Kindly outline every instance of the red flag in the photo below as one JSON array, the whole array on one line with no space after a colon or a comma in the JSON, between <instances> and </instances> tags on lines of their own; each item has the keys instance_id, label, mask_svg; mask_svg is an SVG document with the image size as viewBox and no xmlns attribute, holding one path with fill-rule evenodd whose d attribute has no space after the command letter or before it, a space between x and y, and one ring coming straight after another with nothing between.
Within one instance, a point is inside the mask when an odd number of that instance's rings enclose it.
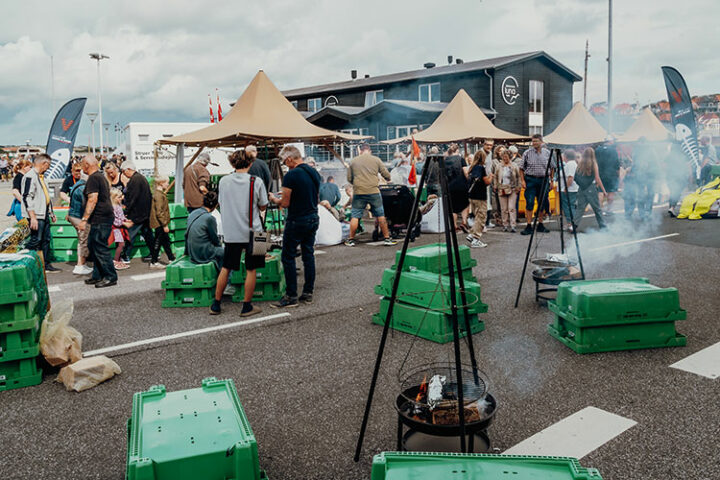
<instances>
[{"instance_id":1,"label":"red flag","mask_svg":"<svg viewBox=\"0 0 720 480\"><path fill-rule=\"evenodd\" d=\"M413 160L411 167L408 178L408 182L411 186L415 186L417 183L417 178L415 162Z\"/></svg>"},{"instance_id":2,"label":"red flag","mask_svg":"<svg viewBox=\"0 0 720 480\"><path fill-rule=\"evenodd\" d=\"M216 122L215 121L215 120L212 107L211 95L209 93L208 95L209 103L210 121L212 123Z\"/></svg>"},{"instance_id":3,"label":"red flag","mask_svg":"<svg viewBox=\"0 0 720 480\"><path fill-rule=\"evenodd\" d=\"M218 90L216 89L217 106L218 114L218 122L222 121L222 112L221 105L220 103Z\"/></svg>"},{"instance_id":4,"label":"red flag","mask_svg":"<svg viewBox=\"0 0 720 480\"><path fill-rule=\"evenodd\" d=\"M420 149L413 136L412 139L412 155L413 159L419 159L420 157Z\"/></svg>"}]
</instances>

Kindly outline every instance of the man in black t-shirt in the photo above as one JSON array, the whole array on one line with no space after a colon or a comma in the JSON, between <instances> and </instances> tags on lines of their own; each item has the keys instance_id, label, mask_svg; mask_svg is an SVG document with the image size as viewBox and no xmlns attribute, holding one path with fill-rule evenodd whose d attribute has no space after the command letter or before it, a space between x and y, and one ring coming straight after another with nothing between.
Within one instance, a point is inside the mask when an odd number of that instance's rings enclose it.
<instances>
[{"instance_id":1,"label":"man in black t-shirt","mask_svg":"<svg viewBox=\"0 0 720 480\"><path fill-rule=\"evenodd\" d=\"M60 189L60 198L69 204L70 202L70 198L69 194L72 188L75 184L80 179L82 171L81 164L76 163L71 166L71 175L68 175L64 180Z\"/></svg>"},{"instance_id":2,"label":"man in black t-shirt","mask_svg":"<svg viewBox=\"0 0 720 480\"><path fill-rule=\"evenodd\" d=\"M286 146L280 153L280 158L289 169L283 179L281 197L277 197L270 192L270 201L282 208L287 208L288 212L284 232L281 258L286 282L286 292L279 302L270 306L275 307L293 307L298 305L296 264L295 259L298 245L300 245L304 270L303 294L298 299L305 303L312 303L315 278L314 245L316 233L319 226L318 206L319 200L319 187L322 180L318 172L304 163L300 152L295 146Z\"/></svg>"},{"instance_id":3,"label":"man in black t-shirt","mask_svg":"<svg viewBox=\"0 0 720 480\"><path fill-rule=\"evenodd\" d=\"M265 186L266 191L270 192L271 173L269 167L265 161L257 159L257 148L253 145L248 145L245 150L247 154L249 154L253 161L248 172L251 175L261 178Z\"/></svg>"},{"instance_id":4,"label":"man in black t-shirt","mask_svg":"<svg viewBox=\"0 0 720 480\"><path fill-rule=\"evenodd\" d=\"M105 177L100 171L97 159L91 155L86 155L82 161L82 169L88 176L84 192L86 204L82 220L78 228L84 230L88 222L91 226L88 238L88 247L94 266L91 278L84 280L86 284L101 288L117 284L117 274L112 260L111 251L107 243L111 233L114 216L112 204L110 198L109 185Z\"/></svg>"}]
</instances>

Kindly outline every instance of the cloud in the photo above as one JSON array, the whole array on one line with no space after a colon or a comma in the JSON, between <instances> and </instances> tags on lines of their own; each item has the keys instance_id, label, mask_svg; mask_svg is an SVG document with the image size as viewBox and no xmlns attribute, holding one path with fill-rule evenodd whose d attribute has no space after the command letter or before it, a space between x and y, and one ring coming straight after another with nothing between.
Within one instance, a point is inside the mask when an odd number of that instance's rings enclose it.
<instances>
[{"instance_id":1,"label":"cloud","mask_svg":"<svg viewBox=\"0 0 720 480\"><path fill-rule=\"evenodd\" d=\"M281 90L348 79L350 70L376 75L420 68L427 61L443 64L447 55L471 60L542 49L578 73L582 73L586 38L590 43L588 101L605 100L607 71L607 0L482 0L439 4L426 0L408 2L328 0L206 3L187 0L168 2L129 0L111 3L77 0L71 4L30 0L5 4L0 27L0 60L4 73L0 78L0 144L22 143L27 138L44 139L54 113L50 96L50 54L54 59L56 108L72 97L88 96L87 111L97 111L97 69L87 53L99 51L112 57L101 63L104 122L175 120L207 121L207 94L219 88L224 106L238 97L257 70L263 68ZM720 35L716 24L720 3L707 2L705 9L677 9L675 0L636 0L632 2L614 2L614 88L616 101L652 101L666 96L659 67L667 63L681 69L693 94L716 92L716 52L720 50ZM89 124L82 122L78 142L85 143L89 133ZM575 86L575 99L582 98L582 82Z\"/></svg>"}]
</instances>

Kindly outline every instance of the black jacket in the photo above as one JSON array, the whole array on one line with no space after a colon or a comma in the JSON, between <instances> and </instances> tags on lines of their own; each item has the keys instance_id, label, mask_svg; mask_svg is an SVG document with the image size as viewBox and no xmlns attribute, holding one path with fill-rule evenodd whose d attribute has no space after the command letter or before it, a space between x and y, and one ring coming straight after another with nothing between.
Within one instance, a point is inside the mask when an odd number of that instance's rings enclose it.
<instances>
[{"instance_id":1,"label":"black jacket","mask_svg":"<svg viewBox=\"0 0 720 480\"><path fill-rule=\"evenodd\" d=\"M129 179L125 192L125 203L126 209L125 213L126 217L136 224L144 223L149 220L152 203L152 195L148 181L144 176L137 172Z\"/></svg>"}]
</instances>

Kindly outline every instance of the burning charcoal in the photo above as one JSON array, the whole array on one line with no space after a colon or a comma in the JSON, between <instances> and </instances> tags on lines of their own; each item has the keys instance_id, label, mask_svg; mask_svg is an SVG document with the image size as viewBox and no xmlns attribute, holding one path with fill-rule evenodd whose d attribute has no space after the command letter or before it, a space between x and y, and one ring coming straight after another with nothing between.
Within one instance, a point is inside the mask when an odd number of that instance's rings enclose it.
<instances>
[{"instance_id":1,"label":"burning charcoal","mask_svg":"<svg viewBox=\"0 0 720 480\"><path fill-rule=\"evenodd\" d=\"M431 379L429 384L428 403L432 411L438 402L443 399L443 386L445 383L447 377L439 375L434 375Z\"/></svg>"},{"instance_id":2,"label":"burning charcoal","mask_svg":"<svg viewBox=\"0 0 720 480\"><path fill-rule=\"evenodd\" d=\"M454 403L451 408L436 408L432 413L432 423L438 425L459 425L459 417L457 409L457 403ZM465 422L470 423L480 421L482 417L477 407L475 406L469 406L464 409Z\"/></svg>"}]
</instances>

